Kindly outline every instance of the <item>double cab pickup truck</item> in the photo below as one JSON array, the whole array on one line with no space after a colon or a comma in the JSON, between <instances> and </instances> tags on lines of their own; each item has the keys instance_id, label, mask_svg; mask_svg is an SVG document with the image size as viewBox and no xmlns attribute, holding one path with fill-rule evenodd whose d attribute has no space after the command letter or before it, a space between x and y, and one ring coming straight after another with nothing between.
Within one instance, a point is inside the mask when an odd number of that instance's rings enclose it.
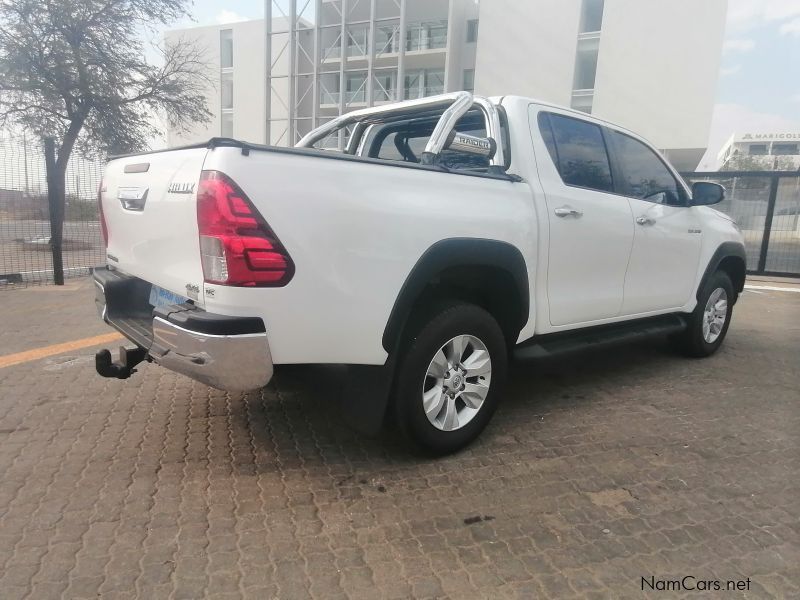
<instances>
[{"instance_id":1,"label":"double cab pickup truck","mask_svg":"<svg viewBox=\"0 0 800 600\"><path fill-rule=\"evenodd\" d=\"M278 148L219 138L198 145L114 158L106 167L99 195L108 266L95 270L96 304L103 319L133 343L116 358L106 349L96 355L98 373L125 379L143 359L223 390L254 390L269 383L275 365L332 363L349 365L344 400L346 418L363 431L377 431L389 414L414 445L433 453L451 452L470 442L486 427L500 400L509 360L533 359L586 345L663 333L688 356L708 357L722 345L745 280L745 249L735 221L709 206L724 200L724 189L711 182L697 182L690 188L659 152L635 133L588 115L527 98L512 96L485 98L459 92L350 112L311 131L293 148Z\"/></svg>"}]
</instances>

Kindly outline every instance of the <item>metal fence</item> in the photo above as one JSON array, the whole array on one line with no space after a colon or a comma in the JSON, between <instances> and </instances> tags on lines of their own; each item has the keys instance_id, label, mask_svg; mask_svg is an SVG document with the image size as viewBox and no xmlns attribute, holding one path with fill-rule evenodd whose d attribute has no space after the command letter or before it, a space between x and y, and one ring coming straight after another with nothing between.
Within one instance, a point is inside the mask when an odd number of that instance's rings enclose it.
<instances>
[{"instance_id":1,"label":"metal fence","mask_svg":"<svg viewBox=\"0 0 800 600\"><path fill-rule=\"evenodd\" d=\"M51 243L51 212L48 204L44 146L42 141L15 137L0 138L0 286L52 283L54 279L53 250ZM62 251L64 276L69 277L88 274L91 268L104 263L105 253L97 211L97 190L102 175L103 160L75 156L68 165L66 179L66 204L64 212Z\"/></svg>"},{"instance_id":2,"label":"metal fence","mask_svg":"<svg viewBox=\"0 0 800 600\"><path fill-rule=\"evenodd\" d=\"M785 276L800 276L800 172L748 171L731 171L727 172L700 172L683 174L690 183L697 181L714 181L726 187L726 199L715 208L733 217L741 229L745 240L749 273Z\"/></svg>"},{"instance_id":3,"label":"metal fence","mask_svg":"<svg viewBox=\"0 0 800 600\"><path fill-rule=\"evenodd\" d=\"M50 283L54 281L53 252L50 241L51 223L47 195L44 144L16 137L0 138L0 286ZM745 238L749 273L794 276L800 275L800 172L731 172L688 172L684 176L690 183L701 180L718 182L727 189L726 200L715 207L737 220ZM67 199L64 216L62 252L65 277L85 275L106 261L98 216L96 196L105 161L75 156L68 165L66 181Z\"/></svg>"}]
</instances>

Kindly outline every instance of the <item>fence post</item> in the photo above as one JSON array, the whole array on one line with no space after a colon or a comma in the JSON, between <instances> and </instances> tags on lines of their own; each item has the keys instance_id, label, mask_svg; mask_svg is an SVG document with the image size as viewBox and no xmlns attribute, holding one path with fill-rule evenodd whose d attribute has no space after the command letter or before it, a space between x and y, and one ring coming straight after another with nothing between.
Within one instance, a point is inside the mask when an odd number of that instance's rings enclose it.
<instances>
[{"instance_id":1,"label":"fence post","mask_svg":"<svg viewBox=\"0 0 800 600\"><path fill-rule=\"evenodd\" d=\"M51 233L50 242L52 254L54 284L59 285L64 285L63 249L63 224L64 220L63 185L59 183L56 168L55 143L53 139L48 137L44 139L48 197L50 228Z\"/></svg>"},{"instance_id":2,"label":"fence post","mask_svg":"<svg viewBox=\"0 0 800 600\"><path fill-rule=\"evenodd\" d=\"M770 189L763 233L758 266L758 273L765 273L766 267L767 255L769 248L771 234L772 222L774 215L775 206L779 184L779 177L773 175L770 179Z\"/></svg>"}]
</instances>

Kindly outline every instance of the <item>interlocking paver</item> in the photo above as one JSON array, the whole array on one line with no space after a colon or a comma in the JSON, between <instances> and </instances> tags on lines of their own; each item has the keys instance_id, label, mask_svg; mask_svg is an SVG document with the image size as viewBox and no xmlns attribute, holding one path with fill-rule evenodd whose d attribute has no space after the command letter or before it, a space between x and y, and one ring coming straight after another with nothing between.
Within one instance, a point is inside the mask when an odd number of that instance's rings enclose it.
<instances>
[{"instance_id":1,"label":"interlocking paver","mask_svg":"<svg viewBox=\"0 0 800 600\"><path fill-rule=\"evenodd\" d=\"M338 418L336 389L341 389L343 369L336 367L281 368L272 384L258 393L225 394L148 364L129 381L103 380L94 373L90 350L0 369L0 586L3 598L198 598L406 598L633 597L641 594L640 577L752 578L748 597L800 597L800 435L800 294L744 294L724 349L709 360L691 361L675 356L659 341L514 368L506 400L480 441L457 455L435 460L409 454L394 432L370 440L350 431ZM90 284L78 281L68 289L0 291L5 315L0 327L3 354L106 332L93 313Z\"/></svg>"}]
</instances>

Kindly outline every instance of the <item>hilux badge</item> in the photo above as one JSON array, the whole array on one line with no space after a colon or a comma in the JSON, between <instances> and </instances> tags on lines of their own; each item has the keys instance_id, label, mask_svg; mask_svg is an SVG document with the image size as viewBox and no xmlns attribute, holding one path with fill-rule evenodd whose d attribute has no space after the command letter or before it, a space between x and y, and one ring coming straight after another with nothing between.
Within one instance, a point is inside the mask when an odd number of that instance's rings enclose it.
<instances>
[{"instance_id":1,"label":"hilux badge","mask_svg":"<svg viewBox=\"0 0 800 600\"><path fill-rule=\"evenodd\" d=\"M189 182L174 182L169 184L167 192L169 193L182 194L189 194L194 193L195 183Z\"/></svg>"}]
</instances>

